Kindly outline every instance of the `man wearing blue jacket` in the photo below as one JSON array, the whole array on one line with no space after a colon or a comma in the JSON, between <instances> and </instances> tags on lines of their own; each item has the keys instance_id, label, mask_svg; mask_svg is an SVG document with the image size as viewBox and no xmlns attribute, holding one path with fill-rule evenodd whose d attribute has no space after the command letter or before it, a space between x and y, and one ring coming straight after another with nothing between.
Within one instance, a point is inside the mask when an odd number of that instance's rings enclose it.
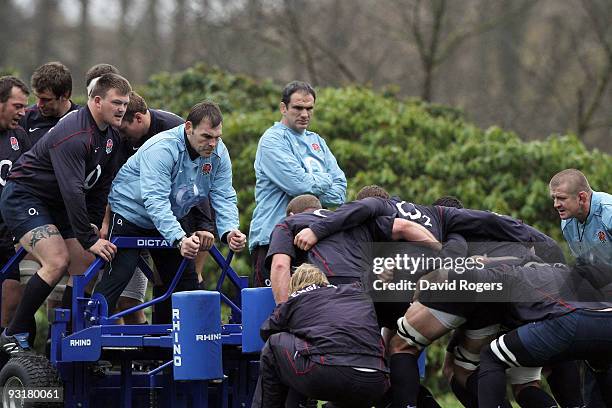
<instances>
[{"instance_id":1,"label":"man wearing blue jacket","mask_svg":"<svg viewBox=\"0 0 612 408\"><path fill-rule=\"evenodd\" d=\"M560 217L562 233L579 265L600 264L612 265L612 195L592 190L585 175L577 169L566 169L553 176L549 184L550 195L553 200L553 205ZM605 407L600 390L591 370L587 367L584 372L584 384L583 393L585 401L588 407L593 408ZM587 278L595 287L606 286L605 276L592 275Z\"/></svg>"},{"instance_id":2,"label":"man wearing blue jacket","mask_svg":"<svg viewBox=\"0 0 612 408\"><path fill-rule=\"evenodd\" d=\"M563 234L574 256L582 263L592 263L596 261L612 264L612 195L604 192L593 191L583 173L575 169L566 169L554 175L549 184L550 191L554 207L558 212L561 219L561 227Z\"/></svg>"},{"instance_id":3,"label":"man wearing blue jacket","mask_svg":"<svg viewBox=\"0 0 612 408\"><path fill-rule=\"evenodd\" d=\"M251 223L249 236L254 272L254 282L256 286L270 286L270 273L264 266L270 240L270 235L275 225L284 218L287 205L292 198L302 194L312 194L318 197L324 206L337 206L345 202L346 188L346 177L338 165L334 156L323 138L317 134L307 130L311 120L317 93L305 82L293 81L284 88L280 105L281 121L277 122L264 133L259 142L254 165L256 176L255 197L256 205Z\"/></svg>"},{"instance_id":4,"label":"man wearing blue jacket","mask_svg":"<svg viewBox=\"0 0 612 408\"><path fill-rule=\"evenodd\" d=\"M220 139L222 132L222 115L217 105L205 100L192 108L185 124L160 133L146 141L121 169L113 182L109 199L111 214L109 236L162 236L169 245L176 246L179 251L152 251L151 255L161 276L164 287L169 284L183 257L193 260L199 251L210 247L212 240L204 231L184 231L178 220L186 215L190 209L209 196L216 213L218 236L235 251L243 250L247 238L238 230L239 222L235 191L232 185L231 161L226 147ZM133 274L138 259L139 249L119 249L115 258L108 266L95 290L105 296L110 309L114 307L118 298ZM197 289L197 281L194 269L190 268L180 281L177 290ZM170 304L168 300L156 308L153 322L170 323Z\"/></svg>"}]
</instances>

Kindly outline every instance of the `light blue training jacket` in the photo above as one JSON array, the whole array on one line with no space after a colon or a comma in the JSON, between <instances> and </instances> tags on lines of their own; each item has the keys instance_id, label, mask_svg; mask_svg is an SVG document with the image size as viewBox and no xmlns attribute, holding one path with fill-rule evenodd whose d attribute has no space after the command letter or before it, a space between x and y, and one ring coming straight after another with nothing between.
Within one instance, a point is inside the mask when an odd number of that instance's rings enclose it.
<instances>
[{"instance_id":1,"label":"light blue training jacket","mask_svg":"<svg viewBox=\"0 0 612 408\"><path fill-rule=\"evenodd\" d=\"M308 193L318 196L324 206L339 206L345 201L347 183L344 172L340 169L334 156L323 138L314 132L306 131L298 133L278 121L261 136L258 146L254 165L256 178L255 195L256 205L250 226L249 247L251 252L255 246L269 244L270 235L274 227L286 214L286 208L290 200L296 196Z\"/></svg>"},{"instance_id":2,"label":"light blue training jacket","mask_svg":"<svg viewBox=\"0 0 612 408\"><path fill-rule=\"evenodd\" d=\"M594 191L592 195L589 214L585 223L581 223L575 218L561 221L561 227L564 237L568 243L573 254L582 261L591 263L597 260L602 261L608 264L612 265L612 195L602 192L596 192Z\"/></svg>"},{"instance_id":3,"label":"light blue training jacket","mask_svg":"<svg viewBox=\"0 0 612 408\"><path fill-rule=\"evenodd\" d=\"M223 142L219 141L212 155L206 158L200 156L192 161L185 142L185 126L184 124L153 136L123 165L112 184L109 200L111 210L137 226L148 229L157 229L166 240L171 244L186 234L177 220L186 215L191 208L209 196L211 204L216 213L216 223L219 237L233 229L238 229L239 223L236 194L232 184L232 172L230 156Z\"/></svg>"}]
</instances>

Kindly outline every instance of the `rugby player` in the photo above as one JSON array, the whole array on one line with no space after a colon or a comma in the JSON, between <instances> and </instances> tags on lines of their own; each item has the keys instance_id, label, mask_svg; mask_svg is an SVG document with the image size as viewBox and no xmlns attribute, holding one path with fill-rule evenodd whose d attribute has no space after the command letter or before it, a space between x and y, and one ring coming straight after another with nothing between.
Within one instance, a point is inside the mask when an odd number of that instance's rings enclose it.
<instances>
[{"instance_id":1,"label":"rugby player","mask_svg":"<svg viewBox=\"0 0 612 408\"><path fill-rule=\"evenodd\" d=\"M14 165L4 189L0 203L3 218L21 245L41 263L42 267L32 277L25 288L23 297L11 322L0 337L0 345L5 351L12 352L29 348L27 331L36 311L44 301L62 276L71 269L82 272L93 260L93 255L97 255L110 262L117 248L111 243L98 237L98 226L103 216L111 180L115 172L115 155L121 138L113 126L119 126L129 100L130 84L123 77L113 74L106 74L99 78L91 93L86 107L68 114L25 154ZM92 253L87 257L83 249Z\"/></svg>"}]
</instances>

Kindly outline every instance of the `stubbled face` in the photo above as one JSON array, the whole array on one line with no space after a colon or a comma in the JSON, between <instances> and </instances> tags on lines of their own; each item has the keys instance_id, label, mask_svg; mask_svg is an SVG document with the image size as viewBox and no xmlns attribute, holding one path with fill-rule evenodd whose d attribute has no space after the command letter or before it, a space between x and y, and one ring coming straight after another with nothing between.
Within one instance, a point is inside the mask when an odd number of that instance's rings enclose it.
<instances>
[{"instance_id":1,"label":"stubbled face","mask_svg":"<svg viewBox=\"0 0 612 408\"><path fill-rule=\"evenodd\" d=\"M133 118L131 123L124 119L122 119L119 129L120 132L124 138L133 144L138 144L142 138L147 132L148 130L146 126L140 113L136 113Z\"/></svg>"},{"instance_id":2,"label":"stubbled face","mask_svg":"<svg viewBox=\"0 0 612 408\"><path fill-rule=\"evenodd\" d=\"M64 96L57 97L51 90L47 89L43 91L35 91L34 93L37 99L37 106L44 117L61 117L62 104L67 100Z\"/></svg>"},{"instance_id":3,"label":"stubbled face","mask_svg":"<svg viewBox=\"0 0 612 408\"><path fill-rule=\"evenodd\" d=\"M209 120L202 120L197 127L194 128L191 122L187 121L185 125L185 130L187 134L187 137L193 149L202 157L210 157L218 143L222 135L222 123L213 128Z\"/></svg>"},{"instance_id":4,"label":"stubbled face","mask_svg":"<svg viewBox=\"0 0 612 408\"><path fill-rule=\"evenodd\" d=\"M288 105L282 102L280 104L280 109L282 116L281 123L290 128L300 133L304 131L309 125L312 117L315 101L314 97L311 94L303 92L296 92L291 95Z\"/></svg>"},{"instance_id":5,"label":"stubbled face","mask_svg":"<svg viewBox=\"0 0 612 408\"><path fill-rule=\"evenodd\" d=\"M100 114L103 122L114 127L119 128L121 125L122 119L126 111L129 100L129 95L121 95L116 88L111 88L104 97L95 96L95 104L96 108Z\"/></svg>"},{"instance_id":6,"label":"stubbled face","mask_svg":"<svg viewBox=\"0 0 612 408\"><path fill-rule=\"evenodd\" d=\"M27 96L19 87L13 87L10 95L6 102L0 102L0 129L14 129L19 126L19 121L25 114L25 109L27 105Z\"/></svg>"},{"instance_id":7,"label":"stubbled face","mask_svg":"<svg viewBox=\"0 0 612 408\"><path fill-rule=\"evenodd\" d=\"M571 193L566 183L563 183L556 187L550 187L550 194L553 201L553 205L559 214L561 219L580 218L583 214L581 203L582 198L581 195L587 195L583 191L577 194Z\"/></svg>"}]
</instances>

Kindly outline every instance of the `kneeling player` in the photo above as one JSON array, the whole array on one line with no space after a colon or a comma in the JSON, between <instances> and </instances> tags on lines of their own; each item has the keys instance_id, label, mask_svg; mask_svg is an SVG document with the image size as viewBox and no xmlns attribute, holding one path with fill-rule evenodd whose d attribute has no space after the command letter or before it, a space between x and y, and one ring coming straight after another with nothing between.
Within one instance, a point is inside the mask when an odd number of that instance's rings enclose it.
<instances>
[{"instance_id":1,"label":"kneeling player","mask_svg":"<svg viewBox=\"0 0 612 408\"><path fill-rule=\"evenodd\" d=\"M280 408L285 406L288 393L292 390L311 398L330 401L337 407L370 407L382 398L389 385L388 371L384 357L384 348L378 327L373 305L358 283L337 287L329 284L325 275L317 268L307 263L297 268L290 282L290 293L289 300L279 305L267 321L262 325L261 334L266 342L261 354L260 375L252 407Z\"/></svg>"}]
</instances>

